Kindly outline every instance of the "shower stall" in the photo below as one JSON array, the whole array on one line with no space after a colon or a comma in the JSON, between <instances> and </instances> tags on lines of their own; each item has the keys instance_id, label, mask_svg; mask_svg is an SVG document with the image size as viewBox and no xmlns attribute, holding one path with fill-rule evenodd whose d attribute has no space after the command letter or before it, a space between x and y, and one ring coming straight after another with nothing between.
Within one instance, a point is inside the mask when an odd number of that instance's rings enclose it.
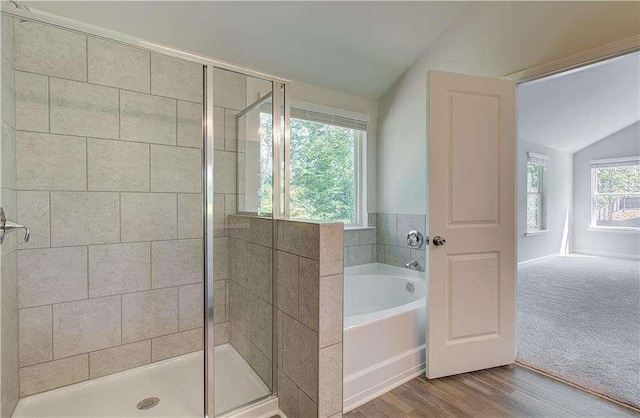
<instances>
[{"instance_id":1,"label":"shower stall","mask_svg":"<svg viewBox=\"0 0 640 418\"><path fill-rule=\"evenodd\" d=\"M3 5L1 28L1 203L5 216L1 254L1 416L218 416L256 404L275 408L276 312L274 297L276 220L283 212L284 179L282 138L287 134L287 81L98 29ZM30 239L20 232L22 225L30 230Z\"/></svg>"}]
</instances>

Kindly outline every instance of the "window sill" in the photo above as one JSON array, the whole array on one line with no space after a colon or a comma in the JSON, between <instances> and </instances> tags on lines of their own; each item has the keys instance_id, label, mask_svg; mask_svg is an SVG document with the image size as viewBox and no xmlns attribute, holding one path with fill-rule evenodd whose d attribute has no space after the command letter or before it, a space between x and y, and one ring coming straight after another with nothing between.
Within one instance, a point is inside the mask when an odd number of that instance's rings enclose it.
<instances>
[{"instance_id":1,"label":"window sill","mask_svg":"<svg viewBox=\"0 0 640 418\"><path fill-rule=\"evenodd\" d=\"M345 225L344 229L347 230L351 231L362 230L366 230L375 229L375 227L354 226L350 225L352 226Z\"/></svg>"},{"instance_id":2,"label":"window sill","mask_svg":"<svg viewBox=\"0 0 640 418\"><path fill-rule=\"evenodd\" d=\"M540 230L538 231L529 231L525 232L525 236L529 237L530 236L536 236L545 235L551 230Z\"/></svg>"},{"instance_id":3,"label":"window sill","mask_svg":"<svg viewBox=\"0 0 640 418\"><path fill-rule=\"evenodd\" d=\"M624 233L636 233L634 234L640 233L640 228L628 227L615 227L595 226L590 226L592 227L587 227L587 231L593 232Z\"/></svg>"}]
</instances>

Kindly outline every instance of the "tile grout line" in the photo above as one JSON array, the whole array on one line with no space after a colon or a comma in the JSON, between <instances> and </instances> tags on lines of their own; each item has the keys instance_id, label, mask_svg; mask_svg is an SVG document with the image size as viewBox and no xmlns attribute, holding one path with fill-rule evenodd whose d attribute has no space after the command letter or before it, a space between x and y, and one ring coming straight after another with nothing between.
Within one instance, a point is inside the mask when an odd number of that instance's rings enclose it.
<instances>
[{"instance_id":1,"label":"tile grout line","mask_svg":"<svg viewBox=\"0 0 640 418\"><path fill-rule=\"evenodd\" d=\"M142 144L175 148L179 150L197 150L201 152L203 148L184 145L179 145L164 143L135 140L102 137L94 136L85 136L69 133L62 133L45 131L41 131L25 129L17 129L11 128L16 132L43 135L48 135L56 137L66 137L86 139L92 139L104 141L114 141L120 143ZM215 150L217 151L234 154L232 151Z\"/></svg>"},{"instance_id":2,"label":"tile grout line","mask_svg":"<svg viewBox=\"0 0 640 418\"><path fill-rule=\"evenodd\" d=\"M112 293L101 295L94 297L89 297L77 299L63 300L55 302L36 305L20 306L18 310L37 308L52 305L57 305L70 303L77 302L87 301L91 301L103 298L112 297L120 295L128 295L148 292L157 291L163 291L172 289L177 288L181 286L196 285L202 282L189 282L183 284L170 286L156 287L152 287L145 289L140 290L136 290L120 293ZM222 280L217 280L216 282L224 281ZM269 303L269 302L262 299L264 302ZM257 295L253 295L257 297Z\"/></svg>"},{"instance_id":3,"label":"tile grout line","mask_svg":"<svg viewBox=\"0 0 640 418\"><path fill-rule=\"evenodd\" d=\"M181 333L181 332L171 332L173 333L162 334L125 343L117 344L102 348L79 353L61 357L54 359L52 354L52 359L38 362L24 366L20 366L19 368L28 368L45 364L51 363L76 357L85 356L90 357L90 354L95 353L102 351L119 348L127 345L134 344L146 341L150 341L165 337L174 336ZM185 332L197 330L203 328L202 326L191 328L182 332ZM46 306L53 306L51 305L43 305ZM53 354L53 346L52 348L52 352ZM124 371L129 369L125 369Z\"/></svg>"},{"instance_id":4,"label":"tile grout line","mask_svg":"<svg viewBox=\"0 0 640 418\"><path fill-rule=\"evenodd\" d=\"M78 189L74 190L54 189L34 189L30 188L26 189L17 189L1 188L8 191L23 192L43 192L66 193L111 193L140 194L167 195L174 194L197 195L201 195L201 193L181 191L169 191L153 192L138 190L131 191L125 190L82 190Z\"/></svg>"},{"instance_id":5,"label":"tile grout line","mask_svg":"<svg viewBox=\"0 0 640 418\"><path fill-rule=\"evenodd\" d=\"M28 248L18 249L15 251L31 251L38 250L61 249L78 248L82 247L103 246L108 246L124 244L134 244L149 243L160 242L183 241L202 241L202 237L198 237L194 238L189 238L167 239L152 240L142 241L144 240L136 241L113 242L99 243L89 243L72 245L54 246L44 247ZM2 257L4 257L13 253L9 253ZM217 238L223 238L222 236Z\"/></svg>"},{"instance_id":6,"label":"tile grout line","mask_svg":"<svg viewBox=\"0 0 640 418\"><path fill-rule=\"evenodd\" d=\"M135 93L142 94L149 96L167 99L179 100L193 104L203 105L202 101L195 101L190 99L168 96L157 94L149 93L145 91L130 89L132 88L125 88L118 86L103 84L81 80L63 77L58 75L54 75L26 70L22 70L14 69L14 72L18 72L42 76L61 80L71 82L79 83L97 87L103 87L103 88L119 90ZM230 109L239 112L243 109L239 110L235 109Z\"/></svg>"}]
</instances>

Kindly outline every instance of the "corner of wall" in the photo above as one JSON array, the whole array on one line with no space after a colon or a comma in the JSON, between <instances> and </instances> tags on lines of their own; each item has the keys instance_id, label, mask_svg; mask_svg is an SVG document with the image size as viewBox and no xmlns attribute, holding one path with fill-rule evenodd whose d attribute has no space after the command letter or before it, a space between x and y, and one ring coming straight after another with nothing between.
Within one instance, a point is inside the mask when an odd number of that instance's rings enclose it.
<instances>
[{"instance_id":1,"label":"corner of wall","mask_svg":"<svg viewBox=\"0 0 640 418\"><path fill-rule=\"evenodd\" d=\"M19 351L18 342L17 255L18 239L17 234L8 234L0 247L0 282L2 286L2 309L0 341L2 340L0 356L3 369L0 380L0 416L5 417L11 416L19 398ZM0 21L1 39L0 55L1 62L0 67L2 84L1 88L0 113L1 117L0 148L0 204L4 209L6 218L16 221L17 217L16 186L15 121L15 81L14 58L14 19L3 14Z\"/></svg>"}]
</instances>

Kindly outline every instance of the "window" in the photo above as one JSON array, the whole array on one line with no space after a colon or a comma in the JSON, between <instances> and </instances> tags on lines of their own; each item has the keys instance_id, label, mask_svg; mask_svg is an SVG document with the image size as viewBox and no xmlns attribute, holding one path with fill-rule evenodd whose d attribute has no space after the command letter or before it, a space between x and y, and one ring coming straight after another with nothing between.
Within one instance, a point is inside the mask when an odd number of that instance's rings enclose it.
<instances>
[{"instance_id":1,"label":"window","mask_svg":"<svg viewBox=\"0 0 640 418\"><path fill-rule=\"evenodd\" d=\"M293 107L291 111L290 130L290 168L289 211L291 218L336 221L343 222L347 225L361 225L365 222L363 205L364 195L366 122Z\"/></svg>"},{"instance_id":2,"label":"window","mask_svg":"<svg viewBox=\"0 0 640 418\"><path fill-rule=\"evenodd\" d=\"M236 115L237 161L236 165L237 203L238 213L262 216L271 216L273 207L272 198L273 171L272 104L271 94L267 94Z\"/></svg>"},{"instance_id":3,"label":"window","mask_svg":"<svg viewBox=\"0 0 640 418\"><path fill-rule=\"evenodd\" d=\"M636 228L640 228L640 164L638 157L632 158L591 161L591 173L592 227Z\"/></svg>"},{"instance_id":4,"label":"window","mask_svg":"<svg viewBox=\"0 0 640 418\"><path fill-rule=\"evenodd\" d=\"M546 229L546 180L547 165L549 160L547 156L533 153L528 153L527 170L527 232L538 232Z\"/></svg>"},{"instance_id":5,"label":"window","mask_svg":"<svg viewBox=\"0 0 640 418\"><path fill-rule=\"evenodd\" d=\"M346 226L363 226L366 222L366 135L367 123L362 120L365 116L357 115L361 119L339 116L335 114L354 115L333 108L330 115L325 107L305 103L291 108L288 167L284 167L284 147L280 145L279 150L274 149L272 105L271 94L237 115L238 155L237 166L238 212L269 216L273 213L273 187L280 187L278 194L281 198L278 210L285 209L285 214L292 218L311 220L344 222ZM274 152L278 152L280 171L280 182L273 182ZM307 109L322 109L322 113ZM285 126L281 123L281 135Z\"/></svg>"}]
</instances>

